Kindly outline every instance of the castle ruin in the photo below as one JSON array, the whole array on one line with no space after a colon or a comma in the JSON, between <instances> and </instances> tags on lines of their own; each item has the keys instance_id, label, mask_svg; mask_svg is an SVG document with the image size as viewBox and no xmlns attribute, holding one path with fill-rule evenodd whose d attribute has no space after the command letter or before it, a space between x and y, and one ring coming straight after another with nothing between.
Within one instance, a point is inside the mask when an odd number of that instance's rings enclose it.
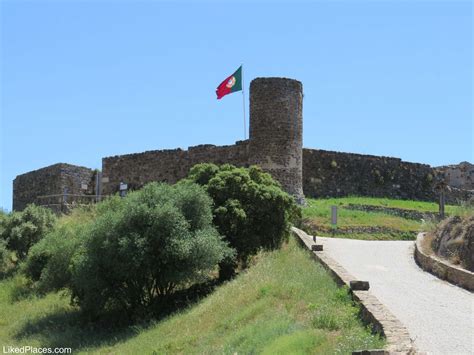
<instances>
[{"instance_id":1,"label":"castle ruin","mask_svg":"<svg viewBox=\"0 0 474 355\"><path fill-rule=\"evenodd\" d=\"M335 152L312 149L304 149L302 144L303 128L302 108L303 100L303 84L296 80L284 78L257 78L250 83L250 138L229 146L199 145L187 149L159 150L102 158L102 172L87 168L63 163L56 164L17 176L13 182L13 210L22 210L29 203L51 206L62 203L67 196L84 201L97 200L100 196L117 193L121 185L126 184L129 190L137 189L152 181L174 183L187 176L190 168L196 164L206 162L218 164L228 163L241 167L258 165L279 181L285 191L293 195L298 202L302 203L305 197L339 197L352 195L436 201L437 197L435 186L443 172L428 165L405 162L395 158ZM449 202L468 198L473 192L453 187L448 197ZM56 196L63 201L54 202Z\"/></svg>"}]
</instances>

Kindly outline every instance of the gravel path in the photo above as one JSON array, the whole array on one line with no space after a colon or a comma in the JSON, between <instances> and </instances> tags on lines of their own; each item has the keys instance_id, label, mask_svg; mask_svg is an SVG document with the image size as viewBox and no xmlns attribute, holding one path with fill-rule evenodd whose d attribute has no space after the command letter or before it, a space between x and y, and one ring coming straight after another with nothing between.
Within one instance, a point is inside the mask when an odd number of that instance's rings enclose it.
<instances>
[{"instance_id":1,"label":"gravel path","mask_svg":"<svg viewBox=\"0 0 474 355\"><path fill-rule=\"evenodd\" d=\"M368 241L318 237L316 242L324 244L324 251L339 263L351 274L361 280L366 280L370 282L370 290L407 328L419 351L427 352L431 354L474 354L474 294L441 280L419 268L413 258L414 243L409 241Z\"/></svg>"}]
</instances>

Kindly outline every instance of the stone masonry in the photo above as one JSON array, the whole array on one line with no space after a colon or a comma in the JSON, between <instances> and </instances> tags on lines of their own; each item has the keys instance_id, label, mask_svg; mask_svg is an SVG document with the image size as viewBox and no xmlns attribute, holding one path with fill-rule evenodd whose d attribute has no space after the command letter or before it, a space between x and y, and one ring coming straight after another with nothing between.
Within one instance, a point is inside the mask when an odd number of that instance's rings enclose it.
<instances>
[{"instance_id":1,"label":"stone masonry","mask_svg":"<svg viewBox=\"0 0 474 355\"><path fill-rule=\"evenodd\" d=\"M283 78L257 78L250 83L250 150L249 161L251 165L259 165L281 183L283 188L301 203L304 201L302 176L303 172L302 133L302 104L303 90L301 82L295 80Z\"/></svg>"},{"instance_id":2,"label":"stone masonry","mask_svg":"<svg viewBox=\"0 0 474 355\"><path fill-rule=\"evenodd\" d=\"M427 165L407 162L394 158L336 152L312 149L303 149L302 142L303 125L302 112L303 89L300 81L284 78L257 78L250 83L250 139L229 146L199 145L187 149L159 150L102 158L101 195L117 194L121 183L126 183L129 190L137 189L152 181L174 183L186 176L193 165L208 162L219 164L229 163L238 166L259 165L281 183L283 189L295 197L299 203L304 203L304 197L335 197L353 195L436 201L438 196L435 186L437 181L451 175L451 180L458 185L463 181L462 187L472 186L472 164L460 170L453 166L446 170L435 169ZM28 203L39 203L38 196L63 194L65 190L70 194L88 197L96 192L96 173L88 168L61 163L16 176L13 184L13 210L23 210ZM452 203L460 199L466 199L473 194L465 189L453 188L447 196L447 201Z\"/></svg>"},{"instance_id":3,"label":"stone masonry","mask_svg":"<svg viewBox=\"0 0 474 355\"><path fill-rule=\"evenodd\" d=\"M455 188L470 190L474 190L474 165L467 162L461 162L460 164L437 167L436 169L439 173L444 175L446 180L447 184Z\"/></svg>"},{"instance_id":4,"label":"stone masonry","mask_svg":"<svg viewBox=\"0 0 474 355\"><path fill-rule=\"evenodd\" d=\"M60 195L64 193L75 195L90 195L94 194L95 182L95 172L91 169L84 167L63 163L59 163L17 176L13 182L13 210L22 210L30 203L35 203L40 205L44 202L38 197L48 195ZM56 202L59 200L59 196L55 197Z\"/></svg>"},{"instance_id":5,"label":"stone masonry","mask_svg":"<svg viewBox=\"0 0 474 355\"><path fill-rule=\"evenodd\" d=\"M405 162L397 158L384 157L308 149L303 149L303 180L304 192L306 196L332 197L339 197L353 195L361 196L384 197L403 199L426 200L434 200L436 196L434 195L433 186L435 179L435 173L429 165Z\"/></svg>"},{"instance_id":6,"label":"stone masonry","mask_svg":"<svg viewBox=\"0 0 474 355\"><path fill-rule=\"evenodd\" d=\"M199 163L207 162L219 164L229 163L238 166L244 166L248 165L248 141L239 141L235 145L225 146L203 145L188 148L188 150L177 149L173 150L161 150L103 158L102 163L103 172L102 185L102 193L106 195L116 193L119 187L120 182L127 183L129 189L136 189L151 181L157 181L170 183L174 183L183 178L186 177L191 167Z\"/></svg>"}]
</instances>

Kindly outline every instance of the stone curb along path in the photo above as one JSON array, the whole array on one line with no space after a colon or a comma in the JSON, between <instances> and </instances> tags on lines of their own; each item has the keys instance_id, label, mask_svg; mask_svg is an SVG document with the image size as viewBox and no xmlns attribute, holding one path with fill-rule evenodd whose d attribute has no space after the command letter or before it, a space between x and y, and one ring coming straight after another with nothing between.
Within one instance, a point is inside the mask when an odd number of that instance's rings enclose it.
<instances>
[{"instance_id":1,"label":"stone curb along path","mask_svg":"<svg viewBox=\"0 0 474 355\"><path fill-rule=\"evenodd\" d=\"M424 270L440 278L465 289L469 291L474 291L474 273L464 269L448 263L433 255L429 255L423 251L422 244L426 233L419 233L416 240L414 257L417 264Z\"/></svg>"},{"instance_id":2,"label":"stone curb along path","mask_svg":"<svg viewBox=\"0 0 474 355\"><path fill-rule=\"evenodd\" d=\"M414 354L418 353L406 328L377 298L368 291L351 291L353 299L360 304L362 312L362 318L373 326L374 331L381 334L386 337L387 344L384 350L364 350L352 354ZM340 286L345 285L350 288L350 282L358 280L346 271L343 267L330 257L323 251L313 251L312 247L314 244L313 237L298 228L292 227L292 231L299 239L311 252L314 259L320 263L329 271L331 275Z\"/></svg>"}]
</instances>

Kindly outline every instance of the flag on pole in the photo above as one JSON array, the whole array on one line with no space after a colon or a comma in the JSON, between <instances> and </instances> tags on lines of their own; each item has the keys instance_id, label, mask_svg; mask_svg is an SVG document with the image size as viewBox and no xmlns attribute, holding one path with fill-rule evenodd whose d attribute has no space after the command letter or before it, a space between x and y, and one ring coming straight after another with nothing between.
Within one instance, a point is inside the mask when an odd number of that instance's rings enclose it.
<instances>
[{"instance_id":1,"label":"flag on pole","mask_svg":"<svg viewBox=\"0 0 474 355\"><path fill-rule=\"evenodd\" d=\"M221 99L224 96L231 93L242 90L242 66L240 66L235 72L224 80L216 89L217 99Z\"/></svg>"}]
</instances>

